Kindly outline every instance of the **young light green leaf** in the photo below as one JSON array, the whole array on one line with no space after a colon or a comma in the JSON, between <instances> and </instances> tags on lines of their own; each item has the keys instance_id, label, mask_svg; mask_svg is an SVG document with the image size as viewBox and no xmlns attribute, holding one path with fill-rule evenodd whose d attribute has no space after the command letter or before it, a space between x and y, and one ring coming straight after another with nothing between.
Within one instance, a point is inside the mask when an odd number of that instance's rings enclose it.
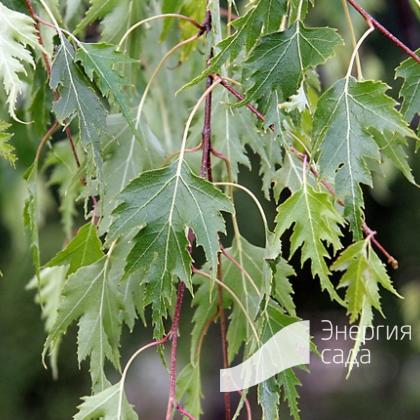
<instances>
[{"instance_id":1,"label":"young light green leaf","mask_svg":"<svg viewBox=\"0 0 420 420\"><path fill-rule=\"evenodd\" d=\"M277 378L278 379L278 383L281 388L283 396L283 399L287 404L289 408L289 411L294 420L300 420L301 417L299 413L300 411L298 404L299 397L299 393L297 388L302 385L296 374L293 369L287 369L279 374Z\"/></svg>"},{"instance_id":2,"label":"young light green leaf","mask_svg":"<svg viewBox=\"0 0 420 420\"><path fill-rule=\"evenodd\" d=\"M108 97L112 94L115 100L118 104L125 119L132 133L136 137L140 136L133 122L133 119L128 106L129 101L127 96L124 91L127 84L126 79L113 68L117 64L125 64L135 62L122 53L116 50L115 46L109 44L103 43L90 44L86 43L81 43L75 57L76 61L80 62L91 81L97 80L97 84L103 96Z\"/></svg>"},{"instance_id":3,"label":"young light green leaf","mask_svg":"<svg viewBox=\"0 0 420 420\"><path fill-rule=\"evenodd\" d=\"M405 79L400 91L400 95L403 99L401 111L407 120L411 122L415 115L420 113L420 67L419 63L416 63L413 58L410 58L401 63L401 64L396 70L395 76ZM419 55L420 49L415 52Z\"/></svg>"},{"instance_id":4,"label":"young light green leaf","mask_svg":"<svg viewBox=\"0 0 420 420\"><path fill-rule=\"evenodd\" d=\"M350 317L350 322L356 321L361 313L363 304L363 298L366 296L370 305L382 313L380 304L379 285L395 295L400 297L393 285L384 265L372 248L371 243L367 240L362 240L353 244L341 253L341 254L331 267L332 271L345 271L338 286L347 288L345 299Z\"/></svg>"},{"instance_id":5,"label":"young light green leaf","mask_svg":"<svg viewBox=\"0 0 420 420\"><path fill-rule=\"evenodd\" d=\"M372 248L370 241L367 239L356 242L346 249L341 254L331 267L332 271L344 271L339 283L339 287L346 288L345 300L348 314L352 323L359 319L359 327L349 366L348 374L350 374L354 361L361 346L364 342L365 338L366 327L371 327L373 318L372 308L376 309L383 315L380 303L379 285L395 295L401 297L394 288L384 265Z\"/></svg>"},{"instance_id":6,"label":"young light green leaf","mask_svg":"<svg viewBox=\"0 0 420 420\"><path fill-rule=\"evenodd\" d=\"M0 20L1 24L0 39L0 80L2 80L7 96L8 111L12 118L17 119L15 111L18 95L23 92L24 82L20 79L19 74L26 74L24 65L28 64L35 67L31 52L25 47L30 46L34 48L38 46L33 20L28 16L22 13L17 12L8 8L0 2Z\"/></svg>"},{"instance_id":7,"label":"young light green leaf","mask_svg":"<svg viewBox=\"0 0 420 420\"><path fill-rule=\"evenodd\" d=\"M296 308L293 299L293 295L294 293L292 285L290 284L289 277L296 275L295 271L292 266L288 264L286 260L280 257L279 261L274 264L273 273L273 296L284 309L292 316L296 316Z\"/></svg>"},{"instance_id":8,"label":"young light green leaf","mask_svg":"<svg viewBox=\"0 0 420 420\"><path fill-rule=\"evenodd\" d=\"M75 63L75 52L73 46L63 37L63 41L58 50L53 63L50 83L51 89L57 89L60 94L60 98L54 102L53 109L59 122L63 124L68 123L76 114L79 120L80 136L83 144L86 149L92 149L95 161L100 170L102 161L100 151L100 134L104 131L106 114L104 106L87 79Z\"/></svg>"},{"instance_id":9,"label":"young light green leaf","mask_svg":"<svg viewBox=\"0 0 420 420\"><path fill-rule=\"evenodd\" d=\"M17 158L16 156L14 147L8 141L12 138L12 134L7 133L7 129L11 126L9 124L4 122L0 120L0 157L6 160L14 167Z\"/></svg>"},{"instance_id":10,"label":"young light green leaf","mask_svg":"<svg viewBox=\"0 0 420 420\"><path fill-rule=\"evenodd\" d=\"M49 268L43 268L40 273L40 278L39 285L36 276L30 281L26 287L29 290L37 290L39 286L39 293L35 296L35 300L41 307L42 317L45 321L45 332L50 333L56 321L59 307L61 294L67 274L67 267L53 267ZM56 380L58 376L58 354L61 340L58 340L51 349L50 354L50 361L52 368L53 376Z\"/></svg>"},{"instance_id":11,"label":"young light green leaf","mask_svg":"<svg viewBox=\"0 0 420 420\"><path fill-rule=\"evenodd\" d=\"M245 65L245 71L250 74L252 85L246 92L246 102L264 97L273 91L278 91L279 97L285 100L295 94L301 84L307 70L325 62L333 53L335 48L344 42L334 29L326 27L318 28L309 28L299 21L283 32L276 32L264 36L252 51Z\"/></svg>"},{"instance_id":12,"label":"young light green leaf","mask_svg":"<svg viewBox=\"0 0 420 420\"><path fill-rule=\"evenodd\" d=\"M78 406L78 411L73 418L75 420L95 420L99 419L104 420L137 420L138 417L134 410L133 406L128 401L124 392L122 406L120 410L120 394L121 384L117 383L106 388L97 394L83 398L83 403Z\"/></svg>"},{"instance_id":13,"label":"young light green leaf","mask_svg":"<svg viewBox=\"0 0 420 420\"><path fill-rule=\"evenodd\" d=\"M115 367L119 369L119 345L121 330L121 322L122 298L117 286L118 279L109 277L109 265L110 259L108 255L95 263L81 268L71 275L67 280L63 289L56 321L45 343L43 354L45 355L65 333L67 329L74 321L79 320L78 345L78 355L79 363L89 355L93 388L98 391L104 390L109 384L104 372L105 359L110 360Z\"/></svg>"},{"instance_id":14,"label":"young light green leaf","mask_svg":"<svg viewBox=\"0 0 420 420\"><path fill-rule=\"evenodd\" d=\"M32 165L28 169L24 175L25 180L27 181L28 195L25 201L23 216L25 226L28 230L30 239L30 245L32 253L32 259L35 270L35 273L38 279L38 283L40 283L40 269L41 265L40 258L39 237L38 226L38 184L38 162L34 161Z\"/></svg>"},{"instance_id":15,"label":"young light green leaf","mask_svg":"<svg viewBox=\"0 0 420 420\"><path fill-rule=\"evenodd\" d=\"M212 268L217 267L218 232L224 232L225 228L221 211L233 213L232 204L226 196L207 182L193 174L186 164L175 163L169 167L145 172L130 183L120 195L122 202L114 211L115 218L111 228L110 238L121 238L133 231L139 231L133 241L134 245L127 259L125 271L126 275L139 271L145 276L143 283L147 284L148 301L153 303L154 323L162 334L161 317L165 314L164 303L171 296L171 275L177 276L191 288L191 258L187 250L186 228L191 228L195 235L197 245L203 247Z\"/></svg>"},{"instance_id":16,"label":"young light green leaf","mask_svg":"<svg viewBox=\"0 0 420 420\"><path fill-rule=\"evenodd\" d=\"M355 237L359 238L361 234L363 199L360 184L371 185L371 172L368 166L368 159L379 160L380 156L378 145L366 129L373 128L386 135L397 132L404 136L414 136L400 114L395 108L396 102L384 93L389 89L386 84L374 81L358 81L351 76L337 82L327 91L320 98L314 118L313 134L315 141L314 150L318 152L318 159L321 171L321 175L335 179L335 188L339 197L343 198L346 206L345 215L349 217L352 230Z\"/></svg>"},{"instance_id":17,"label":"young light green leaf","mask_svg":"<svg viewBox=\"0 0 420 420\"><path fill-rule=\"evenodd\" d=\"M102 245L99 239L96 226L92 223L87 223L79 229L77 234L69 244L46 264L46 267L69 265L68 275L72 274L80 268L94 263L103 257Z\"/></svg>"},{"instance_id":18,"label":"young light green leaf","mask_svg":"<svg viewBox=\"0 0 420 420\"><path fill-rule=\"evenodd\" d=\"M344 226L344 220L335 208L331 200L331 196L326 193L316 191L311 186L304 182L300 190L296 192L278 207L275 232L278 238L290 227L294 225L292 234L290 238L291 246L290 257L301 247L301 264L303 265L308 259L311 260L311 267L313 275L319 277L322 290L327 290L332 299L341 302L341 298L337 294L329 278L330 273L325 258L329 258L329 254L324 243L332 246L335 252L341 248L340 235L341 237L340 226Z\"/></svg>"}]
</instances>

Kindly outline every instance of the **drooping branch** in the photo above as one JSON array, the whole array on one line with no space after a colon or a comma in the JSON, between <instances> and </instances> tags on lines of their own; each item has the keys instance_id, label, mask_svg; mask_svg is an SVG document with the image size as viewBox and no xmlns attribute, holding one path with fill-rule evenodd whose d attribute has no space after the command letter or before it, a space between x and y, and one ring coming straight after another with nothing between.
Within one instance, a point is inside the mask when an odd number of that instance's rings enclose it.
<instances>
[{"instance_id":1,"label":"drooping branch","mask_svg":"<svg viewBox=\"0 0 420 420\"><path fill-rule=\"evenodd\" d=\"M331 195L333 195L339 205L344 206L344 202L341 199L337 198L336 192L334 188L330 183L323 179L321 177L315 165L309 164L308 166L313 175L318 179ZM394 269L398 269L398 262L380 243L373 235L371 241L386 258L389 265ZM223 78L219 75L215 76L222 86L223 86L234 96L240 101L242 101L246 98L232 86ZM246 106L260 121L265 122L267 118L251 104L247 102ZM291 145L290 149L292 153L296 155L299 159L303 161L309 157L306 154L299 151ZM363 231L366 236L370 236L373 231L364 221L363 223ZM269 128L274 131L274 126L270 124Z\"/></svg>"},{"instance_id":2,"label":"drooping branch","mask_svg":"<svg viewBox=\"0 0 420 420\"><path fill-rule=\"evenodd\" d=\"M420 57L412 50L399 39L388 30L379 22L373 17L363 8L354 0L347 0L350 5L365 19L367 23L373 26L381 32L389 39L406 53L418 63L420 63Z\"/></svg>"}]
</instances>

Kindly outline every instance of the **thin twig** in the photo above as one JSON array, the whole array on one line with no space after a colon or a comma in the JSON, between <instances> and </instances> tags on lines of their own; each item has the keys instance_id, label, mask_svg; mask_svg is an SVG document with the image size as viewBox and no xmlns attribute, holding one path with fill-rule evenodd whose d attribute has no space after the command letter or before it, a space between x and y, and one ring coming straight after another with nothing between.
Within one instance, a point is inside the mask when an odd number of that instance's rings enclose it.
<instances>
[{"instance_id":1,"label":"thin twig","mask_svg":"<svg viewBox=\"0 0 420 420\"><path fill-rule=\"evenodd\" d=\"M354 28L348 5L347 0L342 0L342 5L350 32L353 49L355 49L357 44L357 42ZM362 69L361 64L359 53L357 53L356 58L356 65L358 78L359 80L363 79Z\"/></svg>"},{"instance_id":2,"label":"thin twig","mask_svg":"<svg viewBox=\"0 0 420 420\"><path fill-rule=\"evenodd\" d=\"M65 131L71 147L72 152L77 168L80 168L81 165L80 160L78 156L74 140L73 139L71 131L69 127L67 126L66 125Z\"/></svg>"},{"instance_id":3,"label":"thin twig","mask_svg":"<svg viewBox=\"0 0 420 420\"><path fill-rule=\"evenodd\" d=\"M220 328L222 348L223 360L223 365L224 369L229 368L229 364L227 346L227 328L226 317L224 309L224 305L223 290L221 285L218 285L217 289L218 291L218 309L220 321ZM229 391L224 393L225 417L226 420L231 420L231 404L230 395ZM221 282L223 282L222 267L221 254L218 254L217 278Z\"/></svg>"},{"instance_id":4,"label":"thin twig","mask_svg":"<svg viewBox=\"0 0 420 420\"><path fill-rule=\"evenodd\" d=\"M312 173L322 184L335 198L338 204L344 206L343 200L339 199L333 186L328 182L322 179L321 178L319 173L314 164L309 164L309 168ZM387 259L387 261L393 269L398 269L398 262L373 236L372 241L378 249ZM225 79L218 75L216 75L217 81L236 97L239 101L243 101L245 97L228 83ZM247 103L246 106L260 121L265 122L266 120L265 116L260 112L251 104ZM292 146L290 149L292 153L296 155L302 161L308 156L304 153L300 152ZM366 236L367 234L372 231L364 221L363 226L363 230ZM269 128L274 131L274 127L270 124Z\"/></svg>"},{"instance_id":5,"label":"thin twig","mask_svg":"<svg viewBox=\"0 0 420 420\"><path fill-rule=\"evenodd\" d=\"M25 3L30 15L34 21L34 25L39 44L40 44L43 49L44 49L45 45L41 34L39 22L38 22L36 14L32 4L31 0L25 0ZM44 61L46 70L48 75L49 78L51 74L51 64L48 56L45 50L42 51L42 56Z\"/></svg>"},{"instance_id":6,"label":"thin twig","mask_svg":"<svg viewBox=\"0 0 420 420\"><path fill-rule=\"evenodd\" d=\"M58 122L56 121L47 131L44 135L40 141L38 146L37 149L35 157L35 161L38 161L42 152L43 148L51 136L58 130L59 126Z\"/></svg>"},{"instance_id":7,"label":"thin twig","mask_svg":"<svg viewBox=\"0 0 420 420\"><path fill-rule=\"evenodd\" d=\"M202 157L200 171L200 176L212 182L212 167L211 160L212 144L211 140L212 130L211 120L212 116L212 92L210 91L206 97L205 104L204 119L202 133ZM227 334L226 317L223 302L223 289L221 285L217 285L218 297L218 310L220 321L220 330L223 359L223 365L225 369L229 367L227 348ZM229 393L224 393L225 416L226 420L231 420L231 406ZM205 27L207 32L210 32L212 28L212 16L210 10L206 11ZM223 283L221 254L218 254L217 277ZM210 89L213 84L213 75L208 75L206 83L206 92ZM209 65L213 55L213 49L211 49L206 65Z\"/></svg>"},{"instance_id":8,"label":"thin twig","mask_svg":"<svg viewBox=\"0 0 420 420\"><path fill-rule=\"evenodd\" d=\"M368 24L370 24L376 28L381 32L395 44L411 57L418 63L420 63L420 57L412 50L399 39L388 30L372 16L354 0L347 0L350 5L365 19Z\"/></svg>"},{"instance_id":9,"label":"thin twig","mask_svg":"<svg viewBox=\"0 0 420 420\"><path fill-rule=\"evenodd\" d=\"M178 404L177 404L176 408L179 413L191 420L195 420L195 417L192 415L182 407Z\"/></svg>"},{"instance_id":10,"label":"thin twig","mask_svg":"<svg viewBox=\"0 0 420 420\"><path fill-rule=\"evenodd\" d=\"M171 420L173 411L176 406L176 376L177 354L178 331L183 299L185 288L185 283L181 280L178 285L177 300L172 323L170 334L172 341L170 361L170 368L169 391L169 396L166 414L166 420Z\"/></svg>"},{"instance_id":11,"label":"thin twig","mask_svg":"<svg viewBox=\"0 0 420 420\"><path fill-rule=\"evenodd\" d=\"M212 92L210 91L206 98L205 103L204 120L202 134L202 156L200 172L200 177L206 178L210 181L212 181L211 154L211 125L212 103ZM207 90L212 86L213 82L213 78L211 75L207 77L206 88Z\"/></svg>"}]
</instances>

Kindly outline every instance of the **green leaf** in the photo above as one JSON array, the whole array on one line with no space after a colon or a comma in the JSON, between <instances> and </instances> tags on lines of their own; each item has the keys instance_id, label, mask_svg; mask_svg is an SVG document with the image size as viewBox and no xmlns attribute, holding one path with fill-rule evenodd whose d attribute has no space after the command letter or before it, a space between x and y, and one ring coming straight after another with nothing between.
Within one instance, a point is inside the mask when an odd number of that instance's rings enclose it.
<instances>
[{"instance_id":1,"label":"green leaf","mask_svg":"<svg viewBox=\"0 0 420 420\"><path fill-rule=\"evenodd\" d=\"M108 230L111 220L111 214L117 205L117 196L138 174L145 170L157 167L162 161L165 155L165 151L160 142L145 122L140 125L140 130L142 141L138 142L136 137L132 135L125 119L119 114L108 115L106 133L103 140L103 147L105 158L103 169L103 174L104 192L101 198L101 207L102 211L100 225L100 232L101 234Z\"/></svg>"},{"instance_id":2,"label":"green leaf","mask_svg":"<svg viewBox=\"0 0 420 420\"><path fill-rule=\"evenodd\" d=\"M289 411L294 420L298 420L301 418L299 413L300 411L298 404L299 394L297 387L302 385L296 374L293 369L287 369L278 375L278 383L282 390L283 395L283 399L287 404L289 408Z\"/></svg>"},{"instance_id":3,"label":"green leaf","mask_svg":"<svg viewBox=\"0 0 420 420\"><path fill-rule=\"evenodd\" d=\"M30 87L31 89L31 95L30 102L28 105L28 112L31 120L31 129L33 129L33 133L37 138L41 138L47 130L51 123L52 94L48 84L48 76L42 64L42 60L39 59L36 64L36 67Z\"/></svg>"},{"instance_id":4,"label":"green leaf","mask_svg":"<svg viewBox=\"0 0 420 420\"><path fill-rule=\"evenodd\" d=\"M406 138L397 133L392 134L394 135L385 135L378 131L373 129L368 131L370 131L379 147L382 155L390 161L406 178L410 183L416 184L411 168L408 161L407 151L406 150L407 142Z\"/></svg>"},{"instance_id":5,"label":"green leaf","mask_svg":"<svg viewBox=\"0 0 420 420\"><path fill-rule=\"evenodd\" d=\"M76 202L84 188L81 182L81 176L71 150L71 147L67 139L55 143L50 150L44 165L44 169L49 169L51 174L48 181L48 186L53 186L58 188L60 200L60 206L59 208L61 215L62 222L67 241L72 239L73 235L74 223L77 216Z\"/></svg>"},{"instance_id":6,"label":"green leaf","mask_svg":"<svg viewBox=\"0 0 420 420\"><path fill-rule=\"evenodd\" d=\"M75 57L76 61L80 61L86 73L92 82L97 79L97 84L103 96L108 97L112 94L115 100L118 104L125 119L132 133L136 137L140 136L134 124L132 116L128 106L129 101L127 96L124 91L127 85L126 79L113 68L117 64L125 64L135 62L124 54L116 50L115 46L104 43L91 44L85 43L81 43Z\"/></svg>"},{"instance_id":7,"label":"green leaf","mask_svg":"<svg viewBox=\"0 0 420 420\"><path fill-rule=\"evenodd\" d=\"M258 401L259 404L262 408L262 420L278 420L279 416L278 409L280 401L279 394L280 392L279 383L276 379L276 376L269 379L258 385L257 391Z\"/></svg>"},{"instance_id":8,"label":"green leaf","mask_svg":"<svg viewBox=\"0 0 420 420\"><path fill-rule=\"evenodd\" d=\"M80 268L94 263L102 258L104 255L102 251L102 245L98 237L96 226L92 223L87 223L79 229L78 233L69 244L46 264L46 267L69 265L68 275L72 274Z\"/></svg>"},{"instance_id":9,"label":"green leaf","mask_svg":"<svg viewBox=\"0 0 420 420\"><path fill-rule=\"evenodd\" d=\"M348 313L350 316L350 322L356 321L362 310L363 298L366 296L370 305L381 312L379 292L379 285L397 296L399 296L394 287L384 265L372 248L369 240L362 240L353 244L344 251L341 254L331 267L332 271L345 271L340 281L339 287L344 287L347 289L345 299L348 306Z\"/></svg>"},{"instance_id":10,"label":"green leaf","mask_svg":"<svg viewBox=\"0 0 420 420\"><path fill-rule=\"evenodd\" d=\"M57 318L44 346L44 354L55 345L74 321L79 320L78 345L78 357L79 363L89 355L93 388L98 391L105 389L109 384L104 372L105 359L110 360L115 367L119 369L119 345L121 330L121 322L122 298L117 286L118 279L110 278L109 273L109 255L93 264L79 269L68 278L62 292Z\"/></svg>"},{"instance_id":11,"label":"green leaf","mask_svg":"<svg viewBox=\"0 0 420 420\"><path fill-rule=\"evenodd\" d=\"M263 410L263 420L275 420L279 419L279 413L280 395L282 390L284 401L287 402L291 416L296 420L300 419L298 404L299 395L296 387L302 386L293 369L288 369L273 377L259 385L258 386L258 401ZM283 328L297 321L297 317L285 315L279 305L272 300L268 305L263 327L263 340L266 341Z\"/></svg>"},{"instance_id":12,"label":"green leaf","mask_svg":"<svg viewBox=\"0 0 420 420\"><path fill-rule=\"evenodd\" d=\"M201 385L201 379L199 363L195 366L189 363L182 370L177 377L177 385L176 389L177 393L177 400L179 401L184 400L182 405L195 419L199 419L201 414L203 413L201 405L202 394Z\"/></svg>"},{"instance_id":13,"label":"green leaf","mask_svg":"<svg viewBox=\"0 0 420 420\"><path fill-rule=\"evenodd\" d=\"M90 6L85 16L79 23L74 31L74 34L80 33L82 31L89 25L95 21L100 19L104 17L108 14L112 12L113 10L118 4L120 0L89 0Z\"/></svg>"},{"instance_id":14,"label":"green leaf","mask_svg":"<svg viewBox=\"0 0 420 420\"><path fill-rule=\"evenodd\" d=\"M8 133L7 131L10 126L9 124L4 122L0 120L0 157L6 160L14 167L17 158L15 152L14 148L9 142L13 135Z\"/></svg>"},{"instance_id":15,"label":"green leaf","mask_svg":"<svg viewBox=\"0 0 420 420\"><path fill-rule=\"evenodd\" d=\"M211 61L210 67L186 85L189 86L197 83L209 74L218 72L224 63L229 59L233 61L245 47L247 52L256 44L262 31L265 32L273 30L273 24L280 21L281 17L285 12L286 0L258 0L252 3L245 15L235 20L232 25L236 31L234 34L226 38L217 45L219 51Z\"/></svg>"},{"instance_id":16,"label":"green leaf","mask_svg":"<svg viewBox=\"0 0 420 420\"><path fill-rule=\"evenodd\" d=\"M307 70L325 62L333 53L335 48L344 42L335 30L327 27L317 28L309 28L299 21L290 28L282 32L271 33L263 37L253 50L244 66L246 73L250 75L252 85L246 92L246 102L262 98L274 91L278 91L279 97L285 100L296 93L304 78Z\"/></svg>"},{"instance_id":17,"label":"green leaf","mask_svg":"<svg viewBox=\"0 0 420 420\"><path fill-rule=\"evenodd\" d=\"M26 47L29 46L36 48L38 44L35 32L34 23L30 17L22 13L17 12L8 8L0 2L0 19L2 28L0 34L0 47L1 51L0 60L0 80L2 80L7 96L8 111L12 118L17 119L15 112L17 98L22 92L25 85L19 75L24 74L26 76L25 63L35 67L34 61L30 52Z\"/></svg>"},{"instance_id":18,"label":"green leaf","mask_svg":"<svg viewBox=\"0 0 420 420\"><path fill-rule=\"evenodd\" d=\"M24 177L27 182L28 196L25 201L24 210L23 212L24 224L28 231L30 239L30 246L32 253L32 259L35 270L35 273L38 279L38 284L40 284L40 269L41 265L40 258L39 235L38 228L38 184L38 162L35 160L25 173Z\"/></svg>"},{"instance_id":19,"label":"green leaf","mask_svg":"<svg viewBox=\"0 0 420 420\"><path fill-rule=\"evenodd\" d=\"M344 271L339 284L339 288L346 288L345 300L347 307L347 312L350 317L350 322L353 323L359 319L359 328L349 366L349 375L361 344L364 344L365 328L372 325L373 316L372 312L372 308L376 309L383 315L380 302L379 285L395 295L401 297L394 288L384 265L372 248L369 239L356 242L344 250L332 266L331 269L338 272Z\"/></svg>"},{"instance_id":20,"label":"green leaf","mask_svg":"<svg viewBox=\"0 0 420 420\"><path fill-rule=\"evenodd\" d=\"M83 403L78 406L78 413L74 415L74 420L137 420L138 417L134 410L133 406L128 403L126 396L124 392L122 402L120 409L120 402L121 384L120 382L106 388L102 391L94 395L86 397L83 397Z\"/></svg>"},{"instance_id":21,"label":"green leaf","mask_svg":"<svg viewBox=\"0 0 420 420\"><path fill-rule=\"evenodd\" d=\"M31 290L39 289L39 293L35 296L35 300L41 307L42 317L45 321L45 329L48 334L51 331L57 318L58 311L60 304L60 298L67 274L67 267L53 267L49 268L43 268L40 273L40 284L35 276L26 287L26 289ZM55 380L58 376L58 354L61 340L58 340L51 349L50 356L50 362L52 367L53 377Z\"/></svg>"},{"instance_id":22,"label":"green leaf","mask_svg":"<svg viewBox=\"0 0 420 420\"><path fill-rule=\"evenodd\" d=\"M100 170L102 163L100 151L100 134L104 131L106 114L105 109L100 99L91 86L90 83L75 63L75 52L73 46L63 37L62 42L58 50L53 63L50 84L50 88L59 90L60 98L54 102L53 109L60 123L65 124L77 114L79 120L80 136L85 149L92 149L95 161Z\"/></svg>"},{"instance_id":23,"label":"green leaf","mask_svg":"<svg viewBox=\"0 0 420 420\"><path fill-rule=\"evenodd\" d=\"M271 271L265 259L266 251L264 248L254 246L242 237L236 237L232 244L232 247L225 250L229 255L234 258L241 268L230 259L222 254L223 280L238 297L252 320L256 318L260 308L260 304L264 296L263 290L267 289L265 283L271 283ZM246 318L244 317L242 309L233 301L229 326L227 334L228 346L228 359L230 363L237 354L242 344L248 340L252 333Z\"/></svg>"},{"instance_id":24,"label":"green leaf","mask_svg":"<svg viewBox=\"0 0 420 420\"><path fill-rule=\"evenodd\" d=\"M370 127L386 135L397 132L403 136L412 136L413 134L400 114L395 108L396 102L384 93L389 89L386 84L374 81L358 81L352 77L348 77L337 82L328 90L320 98L314 118L313 134L315 141L314 150L318 152L318 159L322 176L335 180L335 188L339 197L344 199L346 208L345 214L350 220L350 224L355 238L361 238L363 198L360 184L365 184L371 186L371 172L368 165L369 159L380 161L379 147L368 131Z\"/></svg>"},{"instance_id":25,"label":"green leaf","mask_svg":"<svg viewBox=\"0 0 420 420\"><path fill-rule=\"evenodd\" d=\"M411 122L415 115L420 113L420 63L415 62L413 58L410 58L401 63L401 64L396 70L395 76L405 79L400 91L400 95L403 99L401 111L407 120ZM420 55L420 48L415 52Z\"/></svg>"},{"instance_id":26,"label":"green leaf","mask_svg":"<svg viewBox=\"0 0 420 420\"><path fill-rule=\"evenodd\" d=\"M296 308L292 296L294 292L288 278L296 275L295 271L292 266L290 266L284 258L280 258L278 262L274 265L273 284L274 282L273 291L273 296L288 313L293 316L296 316Z\"/></svg>"},{"instance_id":27,"label":"green leaf","mask_svg":"<svg viewBox=\"0 0 420 420\"><path fill-rule=\"evenodd\" d=\"M233 212L232 204L226 196L207 182L193 174L186 164L179 162L166 168L145 172L130 183L120 195L122 202L114 211L115 219L111 227L110 238L120 238L133 231L139 231L133 240L134 245L127 259L125 271L127 275L138 271L144 275L143 283L147 284L147 293L153 305L153 318L158 334L164 333L160 318L165 315L165 301L171 298L171 278L174 274L191 289L191 258L187 250L188 242L185 229L191 228L195 234L197 245L203 248L212 268L217 267L217 254L219 247L218 232L224 232L225 228L221 211Z\"/></svg>"},{"instance_id":28,"label":"green leaf","mask_svg":"<svg viewBox=\"0 0 420 420\"><path fill-rule=\"evenodd\" d=\"M294 23L298 20L302 20L306 17L310 5L314 6L314 0L289 0L289 24L293 24Z\"/></svg>"},{"instance_id":29,"label":"green leaf","mask_svg":"<svg viewBox=\"0 0 420 420\"><path fill-rule=\"evenodd\" d=\"M324 243L332 246L334 252L341 248L340 236L341 236L340 226L344 226L344 220L335 208L331 200L331 196L327 193L315 191L311 186L304 182L300 190L296 192L278 207L275 232L278 238L290 227L294 225L292 234L290 238L291 247L289 256L293 256L297 249L301 247L301 262L302 266L308 259L311 260L311 269L314 276L318 276L320 280L322 290L327 290L331 298L341 303L341 299L337 294L332 283L329 279L330 272L326 263L325 258L329 258L329 253Z\"/></svg>"},{"instance_id":30,"label":"green leaf","mask_svg":"<svg viewBox=\"0 0 420 420\"><path fill-rule=\"evenodd\" d=\"M218 301L217 290L211 282L198 275L193 275L193 284L198 287L195 290L192 306L194 307L194 314L192 318L192 322L190 358L194 366L200 362L200 355L202 335L206 328L208 323L213 319L215 319L218 312ZM224 301L228 301L226 294L224 292Z\"/></svg>"}]
</instances>

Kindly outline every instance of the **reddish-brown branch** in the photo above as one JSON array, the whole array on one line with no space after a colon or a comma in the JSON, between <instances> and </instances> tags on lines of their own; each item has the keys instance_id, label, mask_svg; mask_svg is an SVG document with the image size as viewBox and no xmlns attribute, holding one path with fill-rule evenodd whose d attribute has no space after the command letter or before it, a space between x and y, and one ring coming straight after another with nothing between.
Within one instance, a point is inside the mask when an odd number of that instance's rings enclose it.
<instances>
[{"instance_id":1,"label":"reddish-brown branch","mask_svg":"<svg viewBox=\"0 0 420 420\"><path fill-rule=\"evenodd\" d=\"M47 73L49 78L51 74L51 64L48 56L46 52L45 51L45 44L42 37L40 29L40 26L35 11L31 2L31 0L25 0L25 3L29 13L33 20L35 29L39 44L40 44L43 49L42 54L42 55Z\"/></svg>"},{"instance_id":2,"label":"reddish-brown branch","mask_svg":"<svg viewBox=\"0 0 420 420\"><path fill-rule=\"evenodd\" d=\"M420 57L406 45L388 30L372 16L354 0L347 0L350 5L366 20L366 22L370 24L376 28L381 32L389 39L411 57L418 63L420 63Z\"/></svg>"},{"instance_id":3,"label":"reddish-brown branch","mask_svg":"<svg viewBox=\"0 0 420 420\"><path fill-rule=\"evenodd\" d=\"M47 131L44 135L40 141L38 146L37 149L35 157L35 161L38 161L39 159L44 146L51 136L58 130L59 126L58 122L55 122Z\"/></svg>"},{"instance_id":4,"label":"reddish-brown branch","mask_svg":"<svg viewBox=\"0 0 420 420\"><path fill-rule=\"evenodd\" d=\"M179 325L181 314L182 305L185 289L185 283L181 280L178 285L177 299L171 329L169 333L172 343L171 349L170 364L169 392L169 396L166 414L166 420L171 420L173 411L176 406L176 376L177 354L178 333Z\"/></svg>"},{"instance_id":5,"label":"reddish-brown branch","mask_svg":"<svg viewBox=\"0 0 420 420\"><path fill-rule=\"evenodd\" d=\"M387 259L387 261L393 269L398 269L398 262L379 242L375 237L371 235L372 231L364 221L363 226L363 231L366 236L371 236L371 240L372 242ZM328 182L320 178L321 177L314 164L309 164L309 168L312 173L335 198L340 205L344 206L344 202L336 196L335 188ZM240 101L244 101L245 97L233 87L224 79L217 74L217 79L220 80L220 84L226 88L230 92ZM247 103L246 106L260 121L265 122L266 120L265 116L260 112L251 104ZM290 150L301 160L307 159L307 154L300 152L292 146ZM275 130L272 125L268 128Z\"/></svg>"},{"instance_id":6,"label":"reddish-brown branch","mask_svg":"<svg viewBox=\"0 0 420 420\"><path fill-rule=\"evenodd\" d=\"M77 168L80 168L81 165L80 160L78 156L75 144L70 128L67 126L66 125L65 130L66 134L70 144L73 156L75 160Z\"/></svg>"},{"instance_id":7,"label":"reddish-brown branch","mask_svg":"<svg viewBox=\"0 0 420 420\"><path fill-rule=\"evenodd\" d=\"M218 284L218 307L220 323L221 340L222 346L223 362L223 366L226 370L229 366L227 347L227 328L226 317L224 309L223 298L223 291L222 287ZM231 420L231 406L230 393L226 392L224 393L225 415L226 420ZM221 281L223 281L222 271L222 267L221 254L218 255L217 278Z\"/></svg>"},{"instance_id":8,"label":"reddish-brown branch","mask_svg":"<svg viewBox=\"0 0 420 420\"><path fill-rule=\"evenodd\" d=\"M195 420L195 417L192 415L182 407L178 404L176 407L177 411L184 416L191 420Z\"/></svg>"},{"instance_id":9,"label":"reddish-brown branch","mask_svg":"<svg viewBox=\"0 0 420 420\"><path fill-rule=\"evenodd\" d=\"M249 401L246 396L244 397L243 397L243 393L240 391L238 391L240 395L244 398L244 402L246 409L247 414L247 418L248 420L252 420L252 412L251 407Z\"/></svg>"},{"instance_id":10,"label":"reddish-brown branch","mask_svg":"<svg viewBox=\"0 0 420 420\"><path fill-rule=\"evenodd\" d=\"M212 180L211 155L211 124L212 102L212 92L209 92L206 98L205 103L204 121L202 133L202 156L200 172L200 176L206 178L210 181ZM213 78L211 75L207 77L206 89L210 88L213 83Z\"/></svg>"}]
</instances>

